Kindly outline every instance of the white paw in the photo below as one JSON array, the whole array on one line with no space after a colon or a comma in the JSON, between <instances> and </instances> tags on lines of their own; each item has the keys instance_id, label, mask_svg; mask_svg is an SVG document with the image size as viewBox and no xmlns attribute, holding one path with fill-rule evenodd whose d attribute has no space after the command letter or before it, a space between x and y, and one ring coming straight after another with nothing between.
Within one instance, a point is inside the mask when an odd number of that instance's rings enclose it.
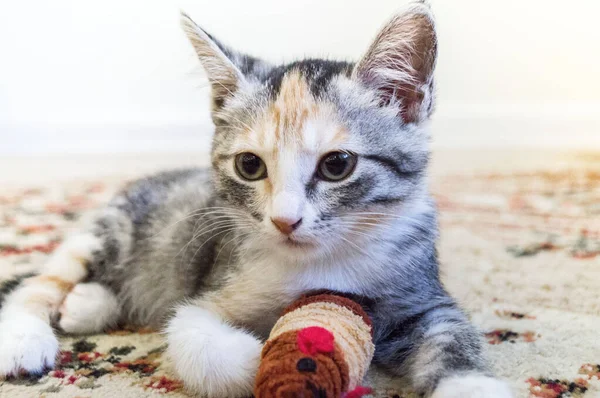
<instances>
[{"instance_id":1,"label":"white paw","mask_svg":"<svg viewBox=\"0 0 600 398\"><path fill-rule=\"evenodd\" d=\"M173 362L176 371L186 386L203 397L216 398L237 398L251 396L255 377L258 367L262 346L261 342L251 335L224 323L215 315L207 310L198 307L186 306L180 308L169 323L167 330L168 347L167 352Z\"/></svg>"},{"instance_id":2,"label":"white paw","mask_svg":"<svg viewBox=\"0 0 600 398\"><path fill-rule=\"evenodd\" d=\"M18 375L22 370L31 373L41 373L44 369L53 367L59 350L59 345L51 327L41 319L35 316L23 313L4 314L0 323L0 377L12 375Z\"/></svg>"},{"instance_id":3,"label":"white paw","mask_svg":"<svg viewBox=\"0 0 600 398\"><path fill-rule=\"evenodd\" d=\"M513 398L514 396L506 383L500 380L482 375L472 374L468 375L456 376L442 380L437 388L431 398Z\"/></svg>"},{"instance_id":4,"label":"white paw","mask_svg":"<svg viewBox=\"0 0 600 398\"><path fill-rule=\"evenodd\" d=\"M76 285L73 289L67 296L59 309L60 317L58 324L63 331L73 334L83 334L99 332L103 331L107 327L115 325L118 319L120 311L117 299L114 294L107 288L97 283L81 283Z\"/></svg>"},{"instance_id":5,"label":"white paw","mask_svg":"<svg viewBox=\"0 0 600 398\"><path fill-rule=\"evenodd\" d=\"M100 250L102 242L99 238L90 233L83 233L71 237L65 240L53 253L45 264L41 274L48 275L57 276L66 281L73 283L81 282L88 274L87 263L92 258L95 251Z\"/></svg>"}]
</instances>

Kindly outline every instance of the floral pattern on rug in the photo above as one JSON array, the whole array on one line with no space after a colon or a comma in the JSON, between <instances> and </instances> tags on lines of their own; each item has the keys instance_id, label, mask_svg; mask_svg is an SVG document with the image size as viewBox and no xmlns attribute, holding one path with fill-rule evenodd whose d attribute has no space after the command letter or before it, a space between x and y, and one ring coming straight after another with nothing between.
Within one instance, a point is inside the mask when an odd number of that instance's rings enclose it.
<instances>
[{"instance_id":1,"label":"floral pattern on rug","mask_svg":"<svg viewBox=\"0 0 600 398\"><path fill-rule=\"evenodd\" d=\"M508 310L496 310L495 313L497 316L506 319L518 319L516 320L525 319L535 319L535 316Z\"/></svg>"},{"instance_id":2,"label":"floral pattern on rug","mask_svg":"<svg viewBox=\"0 0 600 398\"><path fill-rule=\"evenodd\" d=\"M531 385L530 390L532 397L549 398L560 398L572 397L574 398L581 397L588 391L588 382L583 379L576 379L575 381L557 380L559 379L551 380L542 378L538 379L531 378L526 381Z\"/></svg>"},{"instance_id":3,"label":"floral pattern on rug","mask_svg":"<svg viewBox=\"0 0 600 398\"><path fill-rule=\"evenodd\" d=\"M499 329L484 333L488 343L494 345L503 343L507 342L511 343L522 342L531 343L537 340L541 336L534 332L528 331L522 333L516 332L506 329Z\"/></svg>"},{"instance_id":4,"label":"floral pattern on rug","mask_svg":"<svg viewBox=\"0 0 600 398\"><path fill-rule=\"evenodd\" d=\"M5 389L7 393L24 394L27 388L42 394L61 393L56 396L94 396L95 391L106 388L118 380L126 384L125 389L130 395L137 396L164 394L175 396L186 396L182 382L173 376L169 369L163 369L163 353L166 347L160 336L155 333L137 333L128 331L124 333L109 334L105 336L94 336L82 338L64 337L61 342L61 351L55 368L42 375L24 375L7 379L0 386L0 393ZM140 348L130 344L139 343Z\"/></svg>"},{"instance_id":5,"label":"floral pattern on rug","mask_svg":"<svg viewBox=\"0 0 600 398\"><path fill-rule=\"evenodd\" d=\"M436 176L433 180L433 191L438 200L442 235L439 247L445 285L469 312L475 324L480 328L496 373L508 380L519 398L600 397L600 337L600 173L588 170L549 172ZM176 397L187 396L181 383L173 374L167 359L163 356L164 342L161 335L149 330L133 330L125 328L102 335L61 338L61 353L57 368L40 376L26 376L0 381L0 396L90 397L97 396L122 396L141 397L161 395ZM123 182L104 180L68 184L46 188L29 188L0 193L0 293L11 290L11 277L35 273L45 259L69 233L86 224L96 209L106 203ZM381 385L377 397L411 398L415 395Z\"/></svg>"}]
</instances>

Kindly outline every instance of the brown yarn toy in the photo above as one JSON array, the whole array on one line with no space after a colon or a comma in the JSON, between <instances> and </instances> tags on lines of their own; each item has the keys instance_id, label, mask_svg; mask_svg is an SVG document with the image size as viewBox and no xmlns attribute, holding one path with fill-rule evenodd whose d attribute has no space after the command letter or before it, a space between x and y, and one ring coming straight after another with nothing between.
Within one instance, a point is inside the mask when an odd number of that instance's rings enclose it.
<instances>
[{"instance_id":1,"label":"brown yarn toy","mask_svg":"<svg viewBox=\"0 0 600 398\"><path fill-rule=\"evenodd\" d=\"M285 310L283 315L274 326L262 352L262 357L255 385L254 394L256 398L358 398L371 393L371 389L360 386L372 359L374 350L371 321L360 305L350 299L330 294L302 297Z\"/></svg>"}]
</instances>

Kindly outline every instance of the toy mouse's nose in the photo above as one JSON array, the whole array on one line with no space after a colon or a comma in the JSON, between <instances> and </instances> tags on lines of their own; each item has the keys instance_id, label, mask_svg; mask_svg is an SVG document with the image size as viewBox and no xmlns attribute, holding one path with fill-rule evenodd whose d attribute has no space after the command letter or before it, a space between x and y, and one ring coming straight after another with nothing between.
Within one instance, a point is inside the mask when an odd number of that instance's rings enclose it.
<instances>
[{"instance_id":1,"label":"toy mouse's nose","mask_svg":"<svg viewBox=\"0 0 600 398\"><path fill-rule=\"evenodd\" d=\"M302 218L298 219L282 218L271 218L272 222L279 231L286 235L289 235L295 230L299 227L302 222Z\"/></svg>"}]
</instances>

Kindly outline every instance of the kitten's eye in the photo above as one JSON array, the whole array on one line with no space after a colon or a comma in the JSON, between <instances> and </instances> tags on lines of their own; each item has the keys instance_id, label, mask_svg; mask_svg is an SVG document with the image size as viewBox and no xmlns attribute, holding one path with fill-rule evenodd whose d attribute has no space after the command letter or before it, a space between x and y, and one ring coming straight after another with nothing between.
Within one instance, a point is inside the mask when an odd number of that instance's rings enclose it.
<instances>
[{"instance_id":1,"label":"kitten's eye","mask_svg":"<svg viewBox=\"0 0 600 398\"><path fill-rule=\"evenodd\" d=\"M235 167L236 171L240 177L246 180L250 181L254 181L266 178L267 176L267 169L265 164L260 157L251 153L247 152L236 155L235 161Z\"/></svg>"},{"instance_id":2,"label":"kitten's eye","mask_svg":"<svg viewBox=\"0 0 600 398\"><path fill-rule=\"evenodd\" d=\"M357 161L357 159L355 155L343 152L331 152L323 157L318 166L318 174L320 178L329 181L339 181L344 179L350 175L354 171Z\"/></svg>"}]
</instances>

